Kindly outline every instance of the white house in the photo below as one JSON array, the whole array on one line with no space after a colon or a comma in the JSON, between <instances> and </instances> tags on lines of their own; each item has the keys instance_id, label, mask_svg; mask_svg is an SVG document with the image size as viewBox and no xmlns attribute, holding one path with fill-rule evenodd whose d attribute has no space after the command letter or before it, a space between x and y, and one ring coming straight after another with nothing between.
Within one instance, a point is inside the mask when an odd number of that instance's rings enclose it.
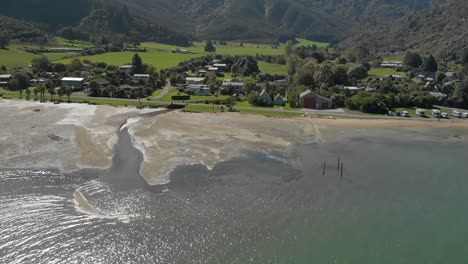
<instances>
[{"instance_id":1,"label":"white house","mask_svg":"<svg viewBox=\"0 0 468 264\"><path fill-rule=\"evenodd\" d=\"M131 72L134 66L132 65L123 65L119 67L119 70L122 71L129 73Z\"/></svg>"},{"instance_id":2,"label":"white house","mask_svg":"<svg viewBox=\"0 0 468 264\"><path fill-rule=\"evenodd\" d=\"M204 78L202 77L187 77L186 79L186 83L189 84L202 84L204 80Z\"/></svg>"},{"instance_id":3,"label":"white house","mask_svg":"<svg viewBox=\"0 0 468 264\"><path fill-rule=\"evenodd\" d=\"M403 65L403 63L395 61L383 61L380 66L382 67L380 68L393 68L402 67Z\"/></svg>"},{"instance_id":4,"label":"white house","mask_svg":"<svg viewBox=\"0 0 468 264\"><path fill-rule=\"evenodd\" d=\"M63 86L67 86L71 87L80 88L83 86L84 82L84 78L78 77L65 77L61 79L61 81Z\"/></svg>"},{"instance_id":5,"label":"white house","mask_svg":"<svg viewBox=\"0 0 468 264\"><path fill-rule=\"evenodd\" d=\"M1 74L0 77L0 87L4 86L8 86L9 84L12 79L12 75L10 74Z\"/></svg>"},{"instance_id":6,"label":"white house","mask_svg":"<svg viewBox=\"0 0 468 264\"><path fill-rule=\"evenodd\" d=\"M214 66L212 67L218 68L219 73L220 72L224 72L227 66L226 64L221 64L217 63L212 65Z\"/></svg>"},{"instance_id":7,"label":"white house","mask_svg":"<svg viewBox=\"0 0 468 264\"><path fill-rule=\"evenodd\" d=\"M136 81L142 80L146 80L151 76L148 74L134 74L133 76L133 80Z\"/></svg>"}]
</instances>

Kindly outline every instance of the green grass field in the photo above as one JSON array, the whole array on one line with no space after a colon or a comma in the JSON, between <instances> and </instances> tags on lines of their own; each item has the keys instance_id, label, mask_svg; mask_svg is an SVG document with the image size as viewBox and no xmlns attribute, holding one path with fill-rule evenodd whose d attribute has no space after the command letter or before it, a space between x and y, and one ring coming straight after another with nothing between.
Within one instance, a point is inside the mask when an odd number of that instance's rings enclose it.
<instances>
[{"instance_id":1,"label":"green grass field","mask_svg":"<svg viewBox=\"0 0 468 264\"><path fill-rule=\"evenodd\" d=\"M208 101L210 102L218 100L222 101L227 99L230 97L227 95L221 95L217 97L213 95L205 96L197 96L191 95L190 100L184 102L203 102ZM157 100L159 100L167 102L172 102L172 96L176 96L179 95L184 96L188 94L184 93L179 93L176 88L172 88L169 92Z\"/></svg>"},{"instance_id":2,"label":"green grass field","mask_svg":"<svg viewBox=\"0 0 468 264\"><path fill-rule=\"evenodd\" d=\"M143 52L139 54L143 61L143 63L147 64L154 65L158 70L172 67L177 66L180 62L194 58L199 57L199 55L195 54L175 54L164 52ZM97 55L90 56L86 56L78 57L83 60L86 59L92 62L105 62L108 64L118 66L126 64L131 63L133 57L136 52L114 52L110 53L106 53ZM58 61L66 64L70 63L71 59L67 59L63 60Z\"/></svg>"},{"instance_id":3,"label":"green grass field","mask_svg":"<svg viewBox=\"0 0 468 264\"><path fill-rule=\"evenodd\" d=\"M404 76L407 74L403 72L399 72L394 69L388 68L371 68L368 73L371 76L375 76L380 77L390 75L399 75Z\"/></svg>"},{"instance_id":4,"label":"green grass field","mask_svg":"<svg viewBox=\"0 0 468 264\"><path fill-rule=\"evenodd\" d=\"M240 42L228 42L228 45L223 45L215 44L216 50L213 54L228 55L251 55L253 56L257 54L266 55L279 55L283 53L283 49L282 46L275 48L270 44L262 44L244 43L243 47L240 46ZM171 52L171 50L178 48L182 50L185 49L194 54L200 54L204 55L209 53L204 51L205 42L194 42L192 47L182 47L171 45L157 43L151 42L143 42L141 46L152 52Z\"/></svg>"},{"instance_id":5,"label":"green grass field","mask_svg":"<svg viewBox=\"0 0 468 264\"><path fill-rule=\"evenodd\" d=\"M329 46L329 43L319 42L314 41L305 39L301 39L299 38L296 40L299 42L295 45L300 46L309 46L316 45L318 47L325 47Z\"/></svg>"},{"instance_id":6,"label":"green grass field","mask_svg":"<svg viewBox=\"0 0 468 264\"><path fill-rule=\"evenodd\" d=\"M30 53L23 50L26 48L39 48L39 46L32 45L26 44L11 44L5 50L0 48L0 66L3 65L8 68L17 67L26 67L31 64L32 60L39 57L44 56L48 57L50 61L55 62L62 59L67 56L76 55L76 53L44 53L43 55Z\"/></svg>"},{"instance_id":7,"label":"green grass field","mask_svg":"<svg viewBox=\"0 0 468 264\"><path fill-rule=\"evenodd\" d=\"M271 111L266 110L248 109L236 109L236 107L233 107L237 110L236 111L242 114L253 114L266 116L273 117L303 117L307 116L303 113L297 112L298 113L284 112L271 110ZM197 112L213 112L213 106L211 105L190 105L186 107L185 106L184 111ZM220 111L219 109L215 107L215 111L219 113Z\"/></svg>"},{"instance_id":8,"label":"green grass field","mask_svg":"<svg viewBox=\"0 0 468 264\"><path fill-rule=\"evenodd\" d=\"M287 75L287 66L285 65L270 63L265 62L263 61L259 61L258 64L261 73L266 73L274 75L274 74L281 75Z\"/></svg>"},{"instance_id":9,"label":"green grass field","mask_svg":"<svg viewBox=\"0 0 468 264\"><path fill-rule=\"evenodd\" d=\"M194 42L192 47L181 47L151 42L143 42L140 47L146 48L148 52L140 53L144 63L153 65L158 69L163 69L172 67L178 65L180 62L208 54L204 50L205 42ZM279 55L283 54L284 44L275 47L271 44L243 43L242 47L240 42L228 42L227 45L214 44L217 50L214 54L225 55ZM23 51L26 48L39 48L39 45L27 44L13 44L8 47L8 50L0 50L0 65L4 65L7 67L24 67L30 65L32 59L41 56ZM117 52L113 53L108 53L91 56L79 56L76 58L87 59L93 62L105 62L111 65L119 66L130 62L135 52ZM50 45L86 48L94 46L90 43L86 42L70 42L62 38L55 38ZM259 65L261 70L265 73L276 74L284 74L286 69L284 65L263 63ZM48 57L50 61L54 62L69 63L71 59L67 58L77 53L45 53L44 55ZM328 43L321 43L298 38L299 45L316 45L320 47L328 46ZM171 53L171 49L188 49L191 54L175 54Z\"/></svg>"}]
</instances>

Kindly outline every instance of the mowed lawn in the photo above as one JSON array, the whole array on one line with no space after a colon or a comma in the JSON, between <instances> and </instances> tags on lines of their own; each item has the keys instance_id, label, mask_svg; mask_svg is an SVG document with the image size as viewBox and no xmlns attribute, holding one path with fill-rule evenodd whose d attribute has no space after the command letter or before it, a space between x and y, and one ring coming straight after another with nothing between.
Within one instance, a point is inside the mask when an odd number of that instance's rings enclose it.
<instances>
[{"instance_id":1,"label":"mowed lawn","mask_svg":"<svg viewBox=\"0 0 468 264\"><path fill-rule=\"evenodd\" d=\"M399 72L394 69L390 68L371 68L368 73L371 76L376 76L380 77L390 75L399 75L404 76L407 74L404 72Z\"/></svg>"},{"instance_id":2,"label":"mowed lawn","mask_svg":"<svg viewBox=\"0 0 468 264\"><path fill-rule=\"evenodd\" d=\"M263 61L259 61L258 64L260 71L265 74L266 73L274 75L274 74L281 75L287 75L287 66L285 65L278 64L272 63L268 63Z\"/></svg>"},{"instance_id":3,"label":"mowed lawn","mask_svg":"<svg viewBox=\"0 0 468 264\"><path fill-rule=\"evenodd\" d=\"M50 61L55 62L64 58L68 56L76 55L76 53L53 53L35 54L24 51L25 48L38 48L38 46L29 45L25 44L11 44L5 49L0 49L0 66L3 65L8 68L15 67L25 67L31 64L32 60L39 57L44 56L48 57Z\"/></svg>"},{"instance_id":4,"label":"mowed lawn","mask_svg":"<svg viewBox=\"0 0 468 264\"><path fill-rule=\"evenodd\" d=\"M169 68L178 65L181 61L189 60L193 58L200 57L200 55L194 54L174 54L166 52L141 52L137 54L139 54L143 61L143 63L155 66L158 70L163 69ZM131 63L135 52L127 52L113 52L90 56L82 56L77 58L82 60L86 59L92 62L104 62L111 65L118 66L126 64ZM60 60L59 62L67 64L73 59L66 59L64 60Z\"/></svg>"},{"instance_id":5,"label":"mowed lawn","mask_svg":"<svg viewBox=\"0 0 468 264\"><path fill-rule=\"evenodd\" d=\"M216 52L210 54L227 55L249 55L254 56L258 54L261 55L279 55L283 54L283 48L284 47L280 46L276 48L271 44L264 44L244 43L244 47L240 46L241 42L229 42L225 45L213 44L216 48ZM210 53L204 51L204 49L206 42L194 42L193 46L187 47L183 47L171 45L157 43L151 42L145 42L140 45L145 48L149 51L160 52L170 52L174 49L187 50L193 54L205 55Z\"/></svg>"}]
</instances>

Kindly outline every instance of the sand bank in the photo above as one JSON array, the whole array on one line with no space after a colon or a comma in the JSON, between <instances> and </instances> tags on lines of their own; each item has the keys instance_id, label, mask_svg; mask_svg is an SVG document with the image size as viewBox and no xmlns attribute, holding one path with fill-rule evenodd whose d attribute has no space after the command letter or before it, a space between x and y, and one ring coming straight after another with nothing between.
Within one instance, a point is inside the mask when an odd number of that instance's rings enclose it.
<instances>
[{"instance_id":1,"label":"sand bank","mask_svg":"<svg viewBox=\"0 0 468 264\"><path fill-rule=\"evenodd\" d=\"M313 124L293 119L279 119L256 116L196 114L177 112L173 112L146 119L142 122L133 124L129 131L134 138L135 145L144 155L144 161L141 168L141 173L150 184L163 184L169 182L169 175L178 165L201 164L211 169L216 163L238 157L247 156L248 151L260 152L275 158L275 152L289 153L293 144L297 142L308 143L322 141L317 135L319 130Z\"/></svg>"},{"instance_id":2,"label":"sand bank","mask_svg":"<svg viewBox=\"0 0 468 264\"><path fill-rule=\"evenodd\" d=\"M0 167L9 168L57 168L63 171L68 172L84 167L110 167L113 146L117 139L118 126L128 118L138 113L135 108L118 108L107 106L94 106L82 104L62 104L42 103L19 100L6 100L0 99L0 152Z\"/></svg>"}]
</instances>

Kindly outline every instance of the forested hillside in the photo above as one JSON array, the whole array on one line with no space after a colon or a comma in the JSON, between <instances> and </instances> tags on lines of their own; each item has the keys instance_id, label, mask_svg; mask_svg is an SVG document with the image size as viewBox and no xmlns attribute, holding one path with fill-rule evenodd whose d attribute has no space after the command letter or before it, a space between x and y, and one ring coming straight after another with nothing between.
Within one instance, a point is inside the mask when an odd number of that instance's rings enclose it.
<instances>
[{"instance_id":1,"label":"forested hillside","mask_svg":"<svg viewBox=\"0 0 468 264\"><path fill-rule=\"evenodd\" d=\"M389 23L383 24L376 29L367 29L352 35L337 46L342 49L348 49L349 47L358 46L366 48L372 54L381 54L413 50L425 53L430 53L447 60L453 60L459 58L464 51L468 46L468 3L464 0L449 0L445 3L439 4L425 10L404 17Z\"/></svg>"},{"instance_id":2,"label":"forested hillside","mask_svg":"<svg viewBox=\"0 0 468 264\"><path fill-rule=\"evenodd\" d=\"M116 32L128 34L135 31L141 35L159 38L172 32L182 32L186 35L192 35L201 39L246 40L266 41L291 39L296 35L300 37L327 42L343 38L349 34L352 29L371 28L383 22L390 21L432 4L436 0L274 0L147 0L21 0L3 0L0 15L13 16L28 20L42 23L55 30L68 26L76 26L81 23L85 31L95 32L100 31L106 33L114 29L117 16L113 15L124 6L128 6L129 13L122 13L121 22L127 23L127 32ZM103 22L103 29L98 28L97 23ZM97 9L104 9L104 12L91 12ZM174 38L179 39L181 34L175 34Z\"/></svg>"}]
</instances>

